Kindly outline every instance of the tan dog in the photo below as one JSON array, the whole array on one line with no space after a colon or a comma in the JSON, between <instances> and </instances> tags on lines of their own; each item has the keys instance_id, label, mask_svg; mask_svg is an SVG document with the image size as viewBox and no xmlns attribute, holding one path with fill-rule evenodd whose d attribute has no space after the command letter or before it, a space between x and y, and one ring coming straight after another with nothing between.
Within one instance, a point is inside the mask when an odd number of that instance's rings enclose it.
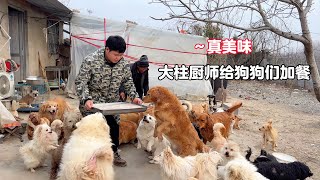
<instances>
[{"instance_id":1,"label":"tan dog","mask_svg":"<svg viewBox=\"0 0 320 180\"><path fill-rule=\"evenodd\" d=\"M277 144L278 138L278 133L276 129L272 126L272 120L270 119L269 121L260 128L259 129L263 134L263 141L262 148L264 149L266 146L269 141L272 145L273 152L274 151L276 151Z\"/></svg>"},{"instance_id":2,"label":"tan dog","mask_svg":"<svg viewBox=\"0 0 320 180\"><path fill-rule=\"evenodd\" d=\"M123 120L122 119L119 123L119 144L127 143L131 142L132 144L136 138L137 134L137 124L131 121Z\"/></svg>"},{"instance_id":3,"label":"tan dog","mask_svg":"<svg viewBox=\"0 0 320 180\"><path fill-rule=\"evenodd\" d=\"M40 118L38 113L30 113L27 123L27 127L26 128L28 139L31 140L33 139L33 136L35 127L41 124L45 124L50 125L50 121L47 118L43 117L45 118Z\"/></svg>"},{"instance_id":4,"label":"tan dog","mask_svg":"<svg viewBox=\"0 0 320 180\"><path fill-rule=\"evenodd\" d=\"M184 157L190 155L195 155L199 152L207 151L208 149L199 138L195 129L191 123L186 112L178 98L171 92L166 88L159 86L157 86L150 89L147 94L142 101L149 103L154 102L154 113L156 120L157 118L156 128L154 133L154 137L158 137L161 142L163 138L163 134L167 136L169 140L173 145L177 147L177 151L180 156Z\"/></svg>"},{"instance_id":5,"label":"tan dog","mask_svg":"<svg viewBox=\"0 0 320 180\"><path fill-rule=\"evenodd\" d=\"M225 128L223 124L221 123L218 123L214 124L213 128L213 132L214 136L211 142L212 147L217 151L221 152L220 151L221 149L227 141L226 140L223 136L222 137L221 131L225 131Z\"/></svg>"},{"instance_id":6,"label":"tan dog","mask_svg":"<svg viewBox=\"0 0 320 180\"><path fill-rule=\"evenodd\" d=\"M189 112L192 110L197 113L208 113L208 111L209 107L207 103L193 104L191 102L187 101L183 100L185 101L182 101L182 105L188 106L187 107L186 111Z\"/></svg>"},{"instance_id":7,"label":"tan dog","mask_svg":"<svg viewBox=\"0 0 320 180\"><path fill-rule=\"evenodd\" d=\"M19 101L20 107L32 107L31 105L38 95L39 94L38 90L34 90L32 91L28 94L20 99Z\"/></svg>"}]
</instances>

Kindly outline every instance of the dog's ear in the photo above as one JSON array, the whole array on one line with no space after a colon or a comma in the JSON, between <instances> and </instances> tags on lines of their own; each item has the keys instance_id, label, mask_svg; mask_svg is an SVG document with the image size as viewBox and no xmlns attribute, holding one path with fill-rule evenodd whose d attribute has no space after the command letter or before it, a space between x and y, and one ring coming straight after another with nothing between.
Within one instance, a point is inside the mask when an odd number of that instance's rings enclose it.
<instances>
[{"instance_id":1,"label":"dog's ear","mask_svg":"<svg viewBox=\"0 0 320 180\"><path fill-rule=\"evenodd\" d=\"M269 119L268 122L268 124L272 125L272 119Z\"/></svg>"},{"instance_id":2,"label":"dog's ear","mask_svg":"<svg viewBox=\"0 0 320 180\"><path fill-rule=\"evenodd\" d=\"M173 154L170 147L169 146L165 148L167 149L164 150L164 154L165 158L170 158L174 155Z\"/></svg>"},{"instance_id":3,"label":"dog's ear","mask_svg":"<svg viewBox=\"0 0 320 180\"><path fill-rule=\"evenodd\" d=\"M38 140L42 135L41 133L43 128L43 127L44 126L40 125L38 126L37 127L37 128L34 134L34 136L35 134Z\"/></svg>"},{"instance_id":4,"label":"dog's ear","mask_svg":"<svg viewBox=\"0 0 320 180\"><path fill-rule=\"evenodd\" d=\"M206 121L209 121L210 119L209 115L206 115Z\"/></svg>"},{"instance_id":5,"label":"dog's ear","mask_svg":"<svg viewBox=\"0 0 320 180\"><path fill-rule=\"evenodd\" d=\"M46 103L42 104L39 110L39 112L43 113L46 112L47 106L48 108L48 103L44 102Z\"/></svg>"}]
</instances>

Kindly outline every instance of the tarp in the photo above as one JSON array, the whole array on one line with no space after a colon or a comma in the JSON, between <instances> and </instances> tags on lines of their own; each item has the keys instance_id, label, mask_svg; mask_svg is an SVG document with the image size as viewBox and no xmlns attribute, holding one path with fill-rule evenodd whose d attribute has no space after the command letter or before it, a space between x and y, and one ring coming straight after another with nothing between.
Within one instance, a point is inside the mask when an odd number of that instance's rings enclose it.
<instances>
[{"instance_id":1,"label":"tarp","mask_svg":"<svg viewBox=\"0 0 320 180\"><path fill-rule=\"evenodd\" d=\"M153 29L130 23L114 21L106 18L100 18L78 14L73 14L71 21L71 62L71 70L67 85L67 91L70 93L75 93L75 88L74 81L83 60L87 55L104 46L105 39L106 39L111 35L120 35L127 41L127 49L123 57L132 63L139 59L141 55L147 55L150 62L149 71L149 86L151 87L159 85L167 87L171 90L173 90L176 95L181 96L188 94L204 97L212 93L210 82L206 80L171 80L167 79L161 80L157 78L163 74L159 72L159 68L163 68L163 64L168 64L172 66L175 64L182 64L191 65L189 64L203 65L207 64L206 49L196 49L193 47L197 44L206 44L206 38L197 36Z\"/></svg>"}]
</instances>

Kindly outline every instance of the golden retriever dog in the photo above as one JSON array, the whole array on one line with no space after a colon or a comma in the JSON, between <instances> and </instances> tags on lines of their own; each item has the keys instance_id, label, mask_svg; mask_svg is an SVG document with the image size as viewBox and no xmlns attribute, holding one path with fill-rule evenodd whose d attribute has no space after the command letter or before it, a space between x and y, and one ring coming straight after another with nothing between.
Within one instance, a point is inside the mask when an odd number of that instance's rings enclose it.
<instances>
[{"instance_id":1,"label":"golden retriever dog","mask_svg":"<svg viewBox=\"0 0 320 180\"><path fill-rule=\"evenodd\" d=\"M214 123L222 123L225 127L225 132L222 132L223 137L228 138L230 133L231 126L233 118L233 112L237 109L242 106L242 102L238 102L233 105L227 110L223 112L216 113L210 114L206 113L202 113L198 114L193 111L190 112L189 115L190 118L193 118L193 120L200 128L200 134L206 137L203 137L204 142L205 144L208 140L209 142L212 140L213 136L213 130L212 128Z\"/></svg>"},{"instance_id":2,"label":"golden retriever dog","mask_svg":"<svg viewBox=\"0 0 320 180\"><path fill-rule=\"evenodd\" d=\"M211 142L210 143L211 145L215 150L220 152L221 149L227 141L226 140L223 136L222 137L221 131L225 131L225 128L223 124L221 123L218 123L214 124L213 128L213 132L214 136Z\"/></svg>"},{"instance_id":3,"label":"golden retriever dog","mask_svg":"<svg viewBox=\"0 0 320 180\"><path fill-rule=\"evenodd\" d=\"M81 179L102 180L110 180L114 179L113 160L113 155L111 139L109 134L110 132L110 128L106 122L106 120L102 113L96 113L87 116L81 119L82 120L75 124L77 128L74 130L69 140L65 145L60 166L60 170L58 174L58 180L77 180Z\"/></svg>"},{"instance_id":4,"label":"golden retriever dog","mask_svg":"<svg viewBox=\"0 0 320 180\"><path fill-rule=\"evenodd\" d=\"M72 109L74 110L66 111L64 115L63 129L60 140L59 141L59 147L52 152L51 167L50 176L50 180L54 180L57 178L57 174L59 170L59 166L61 161L63 150L63 149L65 145L68 141L72 133L76 128L76 123L80 121L82 117L82 116L79 110L77 109ZM53 121L52 125L54 123Z\"/></svg>"},{"instance_id":5,"label":"golden retriever dog","mask_svg":"<svg viewBox=\"0 0 320 180\"><path fill-rule=\"evenodd\" d=\"M32 140L33 138L34 131L36 126L40 125L41 124L45 124L50 125L50 121L46 118L45 117L41 118L40 118L38 113L32 112L34 113L30 113L29 117L28 117L26 130L27 132L27 136L29 140Z\"/></svg>"},{"instance_id":6,"label":"golden retriever dog","mask_svg":"<svg viewBox=\"0 0 320 180\"><path fill-rule=\"evenodd\" d=\"M198 153L196 156L196 160L195 165L196 170L195 172L196 174L193 178L192 176L193 179L202 180L216 180L218 179L217 168L218 164L222 161L222 157L221 156L218 152L214 151L207 153ZM188 179L191 180L191 178Z\"/></svg>"},{"instance_id":7,"label":"golden retriever dog","mask_svg":"<svg viewBox=\"0 0 320 180\"><path fill-rule=\"evenodd\" d=\"M50 123L56 119L59 119L63 121L63 116L64 112L70 110L70 106L68 104L65 100L65 99L58 97L55 98L47 100L44 104L41 105L39 112L39 116L41 117L45 117L50 120Z\"/></svg>"},{"instance_id":8,"label":"golden retriever dog","mask_svg":"<svg viewBox=\"0 0 320 180\"><path fill-rule=\"evenodd\" d=\"M153 137L156 123L156 119L152 116L148 114L147 114L141 120L137 130L137 136L138 142L137 149L143 148L144 149L150 153L152 153L152 156L147 157L151 160L149 162L153 164L158 164L158 160L154 158L161 153L167 146L170 146L170 142L165 138L167 137L163 137L163 140L161 141L160 142L158 138Z\"/></svg>"},{"instance_id":9,"label":"golden retriever dog","mask_svg":"<svg viewBox=\"0 0 320 180\"><path fill-rule=\"evenodd\" d=\"M131 121L125 120L121 120L119 123L119 144L127 143L132 142L130 143L134 143L135 139L136 139L137 131L137 124Z\"/></svg>"},{"instance_id":10,"label":"golden retriever dog","mask_svg":"<svg viewBox=\"0 0 320 180\"><path fill-rule=\"evenodd\" d=\"M34 169L38 167L43 165L44 161L48 155L49 152L57 148L58 146L58 137L56 133L52 131L48 124L39 124L35 129L33 140L30 141L23 146L21 147L19 151L22 157L27 168L31 170L31 172L35 172L35 170Z\"/></svg>"},{"instance_id":11,"label":"golden retriever dog","mask_svg":"<svg viewBox=\"0 0 320 180\"><path fill-rule=\"evenodd\" d=\"M265 149L268 142L270 142L272 145L272 150L275 151L276 151L277 144L278 138L278 133L277 129L275 129L272 125L272 120L270 119L269 121L260 128L259 129L263 134L263 139L262 148Z\"/></svg>"},{"instance_id":12,"label":"golden retriever dog","mask_svg":"<svg viewBox=\"0 0 320 180\"><path fill-rule=\"evenodd\" d=\"M203 144L198 135L195 129L189 119L187 113L176 96L166 88L161 86L157 86L150 89L147 94L142 100L146 103L154 103L154 114L157 121L155 130L154 137L158 137L159 140L162 141L164 133L173 146L177 147L178 155L184 157L190 155L195 155L199 152L207 151L208 147Z\"/></svg>"}]
</instances>

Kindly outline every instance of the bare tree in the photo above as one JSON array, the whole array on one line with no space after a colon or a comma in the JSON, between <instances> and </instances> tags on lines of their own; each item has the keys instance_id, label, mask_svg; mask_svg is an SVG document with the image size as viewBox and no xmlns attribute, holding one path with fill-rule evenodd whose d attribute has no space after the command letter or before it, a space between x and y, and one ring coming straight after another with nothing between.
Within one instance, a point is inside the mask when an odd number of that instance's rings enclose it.
<instances>
[{"instance_id":1,"label":"bare tree","mask_svg":"<svg viewBox=\"0 0 320 180\"><path fill-rule=\"evenodd\" d=\"M315 59L313 43L309 29L307 15L311 9L314 0L278 0L274 1L262 0L184 0L152 0L152 3L159 3L165 5L171 12L167 18L158 18L150 17L156 20L187 19L196 21L209 22L219 24L239 30L243 33L249 32L270 31L284 38L300 42L303 44L305 57L307 62L310 67L311 76L313 81L313 87L317 99L320 103L320 77L317 65ZM289 28L288 25L290 22L299 24L300 28L300 33L294 33L293 27Z\"/></svg>"}]
</instances>

